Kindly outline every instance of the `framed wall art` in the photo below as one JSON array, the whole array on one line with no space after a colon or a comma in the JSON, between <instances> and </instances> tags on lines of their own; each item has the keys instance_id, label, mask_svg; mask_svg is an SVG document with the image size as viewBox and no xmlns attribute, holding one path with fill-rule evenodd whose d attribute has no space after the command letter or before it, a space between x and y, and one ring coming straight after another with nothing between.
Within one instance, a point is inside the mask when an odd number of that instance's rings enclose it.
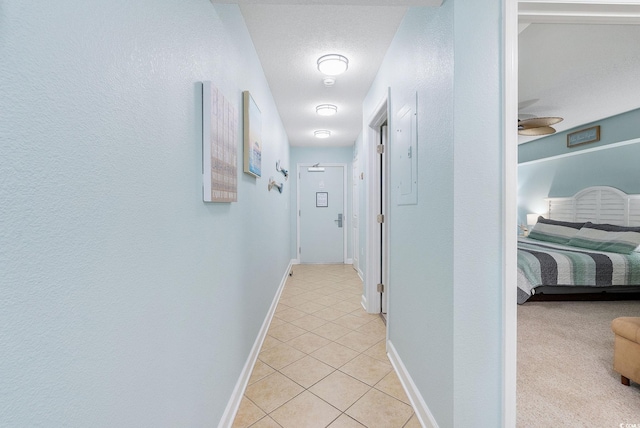
<instances>
[{"instance_id":1,"label":"framed wall art","mask_svg":"<svg viewBox=\"0 0 640 428\"><path fill-rule=\"evenodd\" d=\"M262 152L261 129L261 113L258 107L248 91L243 91L243 110L244 116L243 120L244 146L244 172L257 177L261 177L261 158Z\"/></svg>"},{"instance_id":2,"label":"framed wall art","mask_svg":"<svg viewBox=\"0 0 640 428\"><path fill-rule=\"evenodd\" d=\"M567 147L571 148L580 145L600 141L600 125L588 128L578 131L567 134Z\"/></svg>"},{"instance_id":3,"label":"framed wall art","mask_svg":"<svg viewBox=\"0 0 640 428\"><path fill-rule=\"evenodd\" d=\"M237 134L238 118L235 106L227 100L211 82L203 82L202 86L203 136L203 201L208 202L237 202L237 173L238 163Z\"/></svg>"}]
</instances>

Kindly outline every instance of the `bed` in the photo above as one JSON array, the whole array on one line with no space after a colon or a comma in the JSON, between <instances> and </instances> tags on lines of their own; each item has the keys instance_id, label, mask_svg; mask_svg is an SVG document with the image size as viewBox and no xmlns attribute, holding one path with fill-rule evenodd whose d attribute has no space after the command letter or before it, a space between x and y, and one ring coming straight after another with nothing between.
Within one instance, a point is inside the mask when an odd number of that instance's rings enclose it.
<instances>
[{"instance_id":1,"label":"bed","mask_svg":"<svg viewBox=\"0 0 640 428\"><path fill-rule=\"evenodd\" d=\"M547 199L548 207L548 218L540 218L528 236L519 238L518 243L518 304L533 300L583 300L640 299L640 195L629 195L617 189L603 186L585 188L572 197Z\"/></svg>"}]
</instances>

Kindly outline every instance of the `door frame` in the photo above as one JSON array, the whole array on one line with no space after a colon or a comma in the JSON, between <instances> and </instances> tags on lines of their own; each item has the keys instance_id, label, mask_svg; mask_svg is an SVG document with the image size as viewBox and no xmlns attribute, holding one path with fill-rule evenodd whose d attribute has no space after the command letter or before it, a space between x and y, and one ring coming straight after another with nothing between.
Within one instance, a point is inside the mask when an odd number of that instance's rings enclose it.
<instances>
[{"instance_id":1,"label":"door frame","mask_svg":"<svg viewBox=\"0 0 640 428\"><path fill-rule=\"evenodd\" d=\"M517 289L514 285L517 281L517 172L518 138L516 123L518 115L518 0L504 0L503 5L503 77L503 157L502 161L503 167L502 201L503 207L503 240L502 244L503 264L503 273L502 284L503 288L502 327L503 344L502 353L503 364L502 389L502 427L515 427L517 419L516 399L517 381Z\"/></svg>"},{"instance_id":2,"label":"door frame","mask_svg":"<svg viewBox=\"0 0 640 428\"><path fill-rule=\"evenodd\" d=\"M347 203L348 198L347 197L347 163L324 163L320 162L320 167L341 167L343 170L343 213L343 263L347 263L347 230L351 223L348 218L349 213ZM300 249L301 242L300 237L300 187L301 168L309 168L318 164L308 163L298 163L296 166L296 175L297 179L296 194L296 258L297 264L301 264Z\"/></svg>"},{"instance_id":3,"label":"door frame","mask_svg":"<svg viewBox=\"0 0 640 428\"><path fill-rule=\"evenodd\" d=\"M380 168L378 168L376 147L380 140L380 127L386 120L388 128L392 127L389 110L390 87L387 92L377 105L372 114L368 119L364 137L364 153L367 164L365 169L368 173L365 190L366 224L366 233L365 246L367 250L366 259L366 271L364 291L362 298L362 305L368 313L376 314L381 313L381 296L377 289L378 280L381 275L380 268L381 252L382 250L377 242L379 236L377 218L381 192L380 185ZM387 220L386 225L386 247L389 248L389 224ZM389 273L389 257L385 257L387 277ZM388 173L389 162L387 157L386 167ZM386 143L390 145L390 135ZM391 296L387 295L387 300Z\"/></svg>"}]
</instances>

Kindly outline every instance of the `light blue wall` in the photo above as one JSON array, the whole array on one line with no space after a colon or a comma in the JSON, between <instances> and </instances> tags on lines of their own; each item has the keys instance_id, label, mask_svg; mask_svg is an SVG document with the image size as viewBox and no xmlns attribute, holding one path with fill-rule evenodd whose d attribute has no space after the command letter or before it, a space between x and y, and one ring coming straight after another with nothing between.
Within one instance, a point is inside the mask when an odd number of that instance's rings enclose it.
<instances>
[{"instance_id":1,"label":"light blue wall","mask_svg":"<svg viewBox=\"0 0 640 428\"><path fill-rule=\"evenodd\" d=\"M501 1L448 0L439 8L411 8L405 17L364 104L364 127L390 86L391 106L389 154L390 170L390 224L389 337L440 427L467 426L500 426L502 411L501 313L502 309L502 186L500 53L501 47ZM400 156L394 145L394 115L414 97L418 93L418 205L396 205L399 166L393 162ZM358 148L359 157L366 153L365 140Z\"/></svg>"},{"instance_id":2,"label":"light blue wall","mask_svg":"<svg viewBox=\"0 0 640 428\"><path fill-rule=\"evenodd\" d=\"M262 112L265 176L277 159L289 164L288 142L246 28L237 6L214 6L207 0L122 1L72 0L61 2L31 2L4 0L0 9L0 272L0 426L6 427L49 426L82 427L217 426L290 259L290 188L283 195L267 191L267 180L240 174L237 204L206 204L202 202L201 153L201 103L198 81L211 80L240 111L242 90L250 90Z\"/></svg>"},{"instance_id":3,"label":"light blue wall","mask_svg":"<svg viewBox=\"0 0 640 428\"><path fill-rule=\"evenodd\" d=\"M296 173L298 164L303 163L342 163L347 165L347 207L350 213L352 198L352 177L351 177L353 149L352 145L345 147L328 147L324 148L302 147L291 147L290 152L291 162L289 171L290 175L287 183L290 187L291 197L291 239L290 244L291 258L297 258L296 244L297 240L297 203L296 201L298 178ZM344 225L347 229L347 258L352 258L352 253L351 219L349 212Z\"/></svg>"},{"instance_id":4,"label":"light blue wall","mask_svg":"<svg viewBox=\"0 0 640 428\"><path fill-rule=\"evenodd\" d=\"M504 193L502 189L512 183L504 183L503 149L504 145L503 128L503 59L502 54L503 0L455 0L454 151L454 336L454 427L474 426L493 427L502 426L503 361L502 352L504 270Z\"/></svg>"},{"instance_id":5,"label":"light blue wall","mask_svg":"<svg viewBox=\"0 0 640 428\"><path fill-rule=\"evenodd\" d=\"M611 186L630 194L640 194L640 169L638 165L640 153L640 109L612 117L580 128L601 125L601 142L586 144L570 149L566 147L566 134L575 130L560 133L524 144L519 146L519 157L521 161L518 168L518 209L519 223L525 223L527 213L545 213L546 209L544 198L549 197L571 196L586 187L602 185ZM617 144L631 141L634 144Z\"/></svg>"}]
</instances>

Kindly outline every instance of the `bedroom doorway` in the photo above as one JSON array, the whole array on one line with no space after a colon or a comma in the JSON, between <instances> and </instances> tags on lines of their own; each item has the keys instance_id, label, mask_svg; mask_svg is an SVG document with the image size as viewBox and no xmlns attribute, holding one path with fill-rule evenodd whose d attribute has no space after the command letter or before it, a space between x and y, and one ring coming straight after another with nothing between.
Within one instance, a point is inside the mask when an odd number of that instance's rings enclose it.
<instances>
[{"instance_id":1,"label":"bedroom doorway","mask_svg":"<svg viewBox=\"0 0 640 428\"><path fill-rule=\"evenodd\" d=\"M518 72L518 64L519 54L524 52L518 52L518 48L517 43L520 36L517 30L518 20L518 15L528 16L523 13L523 8L518 14L517 5L526 6L534 9L539 7L541 14L547 11L546 19L555 20L557 24L561 20L573 19L572 25L576 26L581 25L600 23L609 26L613 26L615 17L607 13L607 8L611 7L610 3L596 0L592 2L581 2L584 9L580 10L581 5L577 5L572 6L565 2L548 3L541 7L539 2L527 1L515 2L516 6L516 12L515 21L513 15L508 13L507 22L507 40L512 38L516 41L516 46L510 46L507 42L505 57L506 62L512 61L513 65L507 67L505 71L506 81L505 83L507 88L511 85L512 87L517 88L519 79ZM516 245L511 248L505 248L507 258L505 275L507 279L504 284L508 286L514 270L516 270ZM517 320L518 306L513 299L509 298L510 290L505 290L505 321L507 324L512 320ZM509 354L513 354L513 362L510 357L505 359L505 368L508 372L512 371L515 375L517 366L516 351L516 347L515 343L506 343L506 350ZM514 118L511 113L515 109L517 113L517 97L514 102L511 96L505 100L505 120L506 124L513 123ZM509 195L509 188L506 195L507 208L506 206L506 212L517 207L518 193ZM521 309L520 313L522 320L518 319L516 325L520 324L521 329L526 327L529 321L525 316L532 309L525 304ZM514 165L506 164L506 178L508 181L510 172L515 167L517 176L517 159ZM625 7L635 7L637 12L640 5L638 1L625 2ZM625 16L620 15L618 21L627 20L626 24L631 24L630 20L633 18L629 15ZM518 355L521 363L530 355L521 349L522 354ZM518 396L522 397L522 388L527 386L524 380L518 387ZM508 133L505 139L506 151L510 144L509 139L512 136ZM507 237L510 232L511 226L505 224L505 231ZM509 410L512 400L508 399L508 405L504 407ZM518 338L522 339L527 336L521 333ZM589 10L584 10L587 8L584 3L589 3ZM636 12L635 16L636 24L639 14ZM562 18L559 17L561 9L564 15ZM516 136L515 143L516 149L518 141ZM505 325L504 330L508 331L509 327ZM593 57L599 57L594 52ZM532 97L525 97L524 101ZM565 303L558 303L558 307ZM514 57L509 58L512 52ZM583 89L588 92L588 87ZM529 15L527 19L533 19ZM515 386L513 392L515 397ZM576 36L575 40L580 40ZM556 306L552 307L555 311ZM544 34L550 34L550 31ZM605 333L610 334L608 330ZM506 388L507 393L510 390ZM523 411L519 409L518 412Z\"/></svg>"}]
</instances>

